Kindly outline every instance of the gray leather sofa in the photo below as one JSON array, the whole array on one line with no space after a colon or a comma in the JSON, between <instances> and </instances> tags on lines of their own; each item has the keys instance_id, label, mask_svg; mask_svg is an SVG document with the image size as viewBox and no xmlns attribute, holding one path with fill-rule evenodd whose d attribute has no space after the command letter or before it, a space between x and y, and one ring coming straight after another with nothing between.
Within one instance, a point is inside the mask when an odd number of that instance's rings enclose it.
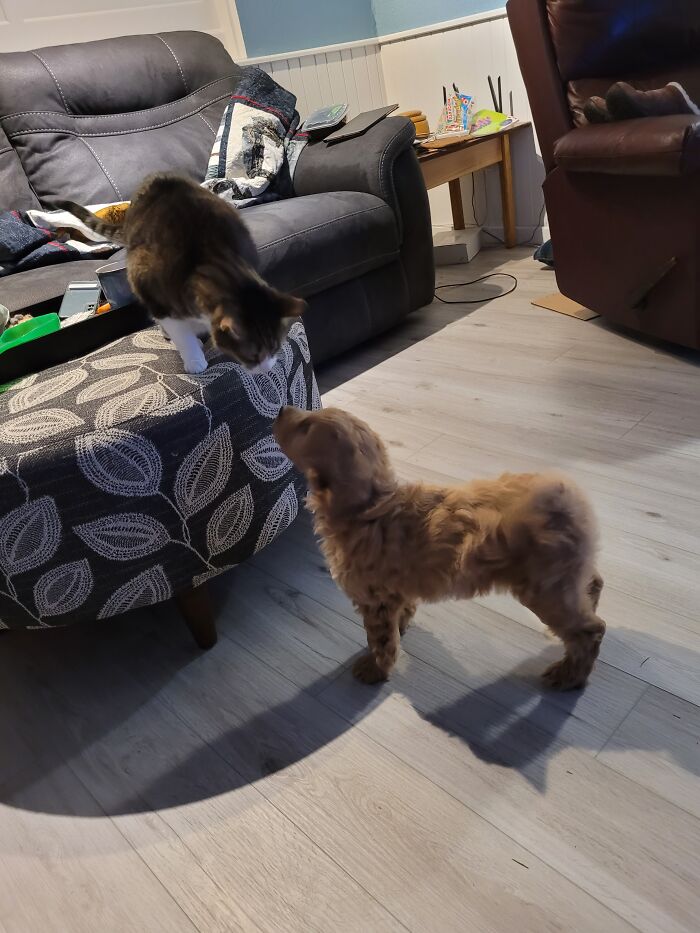
<instances>
[{"instance_id":1,"label":"gray leather sofa","mask_svg":"<svg viewBox=\"0 0 700 933\"><path fill-rule=\"evenodd\" d=\"M143 177L157 170L176 170L202 180L217 127L228 99L237 86L241 71L215 37L196 32L175 32L156 35L134 36L0 55L0 210L48 206L56 196L92 204L129 198ZM412 149L413 125L403 118L388 118L361 137L328 148L323 142L309 145L301 155L294 179L296 198L245 209L244 215L260 253L263 274L274 284L307 298L309 306L304 322L316 364L392 326L410 311L432 300L434 277L429 210L421 173ZM95 270L95 260L83 260L0 278L0 300L13 311L33 307L48 310L64 292L67 282Z\"/></svg>"}]
</instances>

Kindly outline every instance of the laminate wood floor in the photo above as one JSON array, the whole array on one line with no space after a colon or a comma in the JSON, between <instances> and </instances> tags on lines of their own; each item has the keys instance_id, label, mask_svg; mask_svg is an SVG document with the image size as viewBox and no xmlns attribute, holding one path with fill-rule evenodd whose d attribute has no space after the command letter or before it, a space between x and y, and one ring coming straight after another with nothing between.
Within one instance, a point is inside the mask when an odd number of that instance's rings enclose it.
<instances>
[{"instance_id":1,"label":"laminate wood floor","mask_svg":"<svg viewBox=\"0 0 700 933\"><path fill-rule=\"evenodd\" d=\"M353 682L348 667L364 642L361 624L326 572L305 515L267 550L213 583L221 638L212 652L198 653L171 604L98 625L49 632L5 633L0 640L0 929L6 933L99 933L203 931L487 933L564 931L674 933L698 930L700 891L700 356L650 346L595 322L584 323L531 306L530 299L554 290L553 276L529 259L530 250L486 250L471 264L440 271L446 284L500 269L518 275L518 291L494 302L497 280L469 289L483 304L446 306L435 302L393 332L319 372L324 399L365 417L388 441L401 476L449 482L506 470L564 467L590 492L603 531L601 613L609 625L600 662L585 692L559 696L541 692L537 675L560 650L528 612L504 596L422 608L406 638L395 678L374 689Z\"/></svg>"}]
</instances>

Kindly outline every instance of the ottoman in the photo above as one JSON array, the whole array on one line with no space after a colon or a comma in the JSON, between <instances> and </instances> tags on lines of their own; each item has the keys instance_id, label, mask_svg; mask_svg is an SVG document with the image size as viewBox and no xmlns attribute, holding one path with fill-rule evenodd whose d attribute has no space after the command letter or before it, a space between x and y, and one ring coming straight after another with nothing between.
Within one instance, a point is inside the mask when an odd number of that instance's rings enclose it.
<instances>
[{"instance_id":1,"label":"ottoman","mask_svg":"<svg viewBox=\"0 0 700 933\"><path fill-rule=\"evenodd\" d=\"M271 372L254 375L208 348L209 369L200 375L184 374L179 354L155 327L129 335L80 359L25 379L0 395L0 628L43 628L89 619L100 620L177 596L194 636L203 648L215 642L216 633L201 596L205 582L266 546L288 527L297 515L305 483L273 440L270 427L282 404L314 409L321 405L303 325L296 322Z\"/></svg>"}]
</instances>

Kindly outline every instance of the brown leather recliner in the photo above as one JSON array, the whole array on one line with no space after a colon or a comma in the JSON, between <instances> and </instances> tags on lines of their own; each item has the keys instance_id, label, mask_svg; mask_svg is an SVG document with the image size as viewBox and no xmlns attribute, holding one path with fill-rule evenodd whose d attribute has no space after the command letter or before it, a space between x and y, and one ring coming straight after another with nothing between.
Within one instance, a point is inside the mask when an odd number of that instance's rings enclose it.
<instances>
[{"instance_id":1,"label":"brown leather recliner","mask_svg":"<svg viewBox=\"0 0 700 933\"><path fill-rule=\"evenodd\" d=\"M605 94L614 81L625 80L643 90L660 87L672 80L681 82L694 100L700 102L700 0L508 0L508 15L538 134L546 172L544 190L555 254L557 283L562 293L621 325L690 347L700 348L700 116L667 116L588 126L580 109L588 96Z\"/></svg>"}]
</instances>

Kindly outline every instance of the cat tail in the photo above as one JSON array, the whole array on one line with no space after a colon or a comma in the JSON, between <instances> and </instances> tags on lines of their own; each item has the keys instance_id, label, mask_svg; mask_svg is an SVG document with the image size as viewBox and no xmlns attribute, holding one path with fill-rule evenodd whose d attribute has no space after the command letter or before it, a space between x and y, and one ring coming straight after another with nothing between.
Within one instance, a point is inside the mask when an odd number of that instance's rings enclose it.
<instances>
[{"instance_id":1,"label":"cat tail","mask_svg":"<svg viewBox=\"0 0 700 933\"><path fill-rule=\"evenodd\" d=\"M84 223L87 227L106 239L112 241L123 242L122 228L126 212L122 212L119 221L106 221L84 207L70 200L55 200L51 206L71 213Z\"/></svg>"}]
</instances>

